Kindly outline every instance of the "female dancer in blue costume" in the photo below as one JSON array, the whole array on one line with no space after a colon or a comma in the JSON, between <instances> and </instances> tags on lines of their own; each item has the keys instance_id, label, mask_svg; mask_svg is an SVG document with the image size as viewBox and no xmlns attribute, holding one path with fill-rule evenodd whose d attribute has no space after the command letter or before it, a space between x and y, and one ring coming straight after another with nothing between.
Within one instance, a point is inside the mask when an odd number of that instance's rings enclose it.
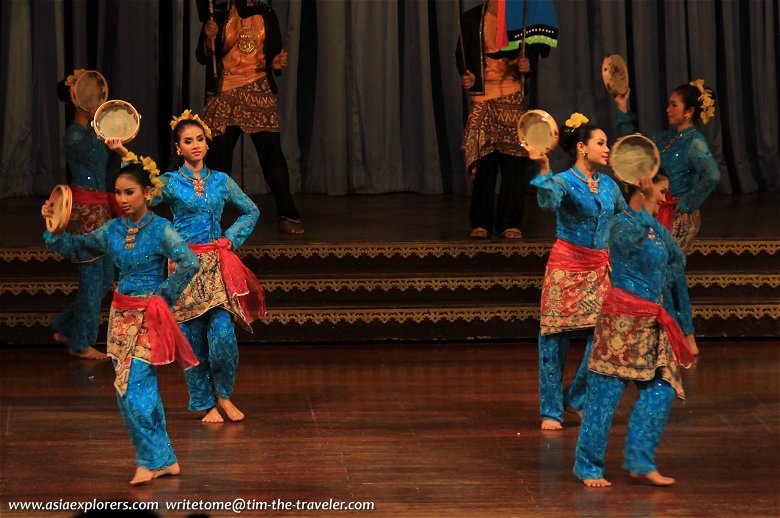
<instances>
[{"instance_id":1,"label":"female dancer in blue costume","mask_svg":"<svg viewBox=\"0 0 780 518\"><path fill-rule=\"evenodd\" d=\"M111 219L111 195L106 192L106 166L109 154L105 144L98 138L90 123L94 113L74 106L75 115L64 136L64 154L72 176L71 184L73 199L71 217L66 231L76 236L93 231ZM105 256L78 264L79 287L74 300L64 311L53 318L51 325L54 330L53 339L68 346L69 352L75 356L87 359L106 359L107 356L93 347L97 339L100 311L102 299L111 288L114 280L114 266ZM59 100L72 105L70 88L81 71L77 70L66 79L60 82L57 87Z\"/></svg>"},{"instance_id":2,"label":"female dancer in blue costume","mask_svg":"<svg viewBox=\"0 0 780 518\"><path fill-rule=\"evenodd\" d=\"M674 397L685 398L678 366L687 366L695 359L679 326L660 304L663 289L685 265L685 256L670 232L650 214L656 214L670 183L665 176L657 175L653 183L648 179L641 180L642 192L628 185L629 207L616 218L609 235L609 248L612 267L612 285L604 301L595 331L593 345L588 364L587 394L576 452L574 474L588 487L604 487L612 484L604 478L605 452L614 412L629 381L633 380L638 387L639 397L632 410L626 439L624 467L633 478L644 478L654 485L672 485L675 479L659 474L655 462L655 452L660 442ZM643 194L649 184L656 193L649 196Z\"/></svg>"},{"instance_id":3,"label":"female dancer in blue costume","mask_svg":"<svg viewBox=\"0 0 780 518\"><path fill-rule=\"evenodd\" d=\"M565 391L562 384L563 369L572 336L578 330L590 330L594 327L601 303L609 285L609 259L606 249L607 233L613 217L625 208L625 202L616 183L609 177L598 172L598 168L607 165L609 151L606 134L581 114L574 113L561 131L561 145L570 155L574 163L570 169L555 175L551 174L548 157L531 150L530 158L540 164L540 172L530 183L538 188L537 198L540 207L557 214L556 239L547 264L542 292L539 345L539 365L541 428L545 430L562 430L564 407L579 412L584 404L586 381L586 362L592 340L590 332L587 339L585 355L571 384Z\"/></svg>"},{"instance_id":4,"label":"female dancer in blue costume","mask_svg":"<svg viewBox=\"0 0 780 518\"><path fill-rule=\"evenodd\" d=\"M660 151L662 167L669 176L671 197L670 230L686 254L692 252L692 243L701 226L700 207L718 184L720 175L719 169L703 135L697 130L696 123L706 124L713 115L715 102L712 90L704 87L702 79L692 83L679 86L671 92L666 112L670 128L651 137ZM681 272L664 299L664 305L680 324L695 355L699 352L695 339L691 305L685 273ZM626 93L614 97L618 110L618 133L622 136L636 132L636 116L628 111L629 88Z\"/></svg>"},{"instance_id":5,"label":"female dancer in blue costume","mask_svg":"<svg viewBox=\"0 0 780 518\"><path fill-rule=\"evenodd\" d=\"M173 228L170 222L148 210L147 203L151 198L151 181L142 164L134 163L122 170L115 183L115 195L126 217L111 220L93 232L80 236L44 233L46 246L72 259L84 260L104 254L119 270L119 279L109 319L108 354L113 360L116 376L117 401L136 452L137 469L129 484L139 485L161 476L179 474L180 468L167 433L165 416L157 385L156 366L176 360L185 368L198 363L168 307L176 301L199 268L197 258ZM164 271L167 260L175 261L178 267L175 273L164 280ZM51 216L52 208L46 203L42 209L44 217ZM152 161L146 159L147 168L157 170Z\"/></svg>"},{"instance_id":6,"label":"female dancer in blue costume","mask_svg":"<svg viewBox=\"0 0 780 518\"><path fill-rule=\"evenodd\" d=\"M183 158L183 164L178 170L165 173L160 178L164 184L160 196L154 197L152 204L166 202L171 205L174 227L198 254L202 268L182 295L174 308L174 313L200 362L198 366L185 372L190 397L189 410L194 411L207 411L202 420L207 423L224 422L220 409L230 421L241 421L246 416L231 402L239 356L233 317L251 331L250 323L265 314L264 296L259 282L241 263L232 251L241 245L251 233L260 216L259 209L227 174L209 169L204 164L210 131L198 116L187 110L179 117L174 117L171 125L177 153ZM223 233L220 222L225 203L233 204L241 213L236 222ZM237 278L241 287L233 285Z\"/></svg>"}]
</instances>

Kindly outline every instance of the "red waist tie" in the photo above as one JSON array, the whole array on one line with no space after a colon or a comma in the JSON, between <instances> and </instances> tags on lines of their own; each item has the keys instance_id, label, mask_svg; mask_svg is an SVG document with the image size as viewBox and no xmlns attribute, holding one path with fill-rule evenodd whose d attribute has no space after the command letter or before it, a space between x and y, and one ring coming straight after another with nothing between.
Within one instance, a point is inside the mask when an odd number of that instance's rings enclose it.
<instances>
[{"instance_id":1,"label":"red waist tie","mask_svg":"<svg viewBox=\"0 0 780 518\"><path fill-rule=\"evenodd\" d=\"M115 216L119 216L123 214L121 209L119 206L113 193L89 190L83 188L79 186L72 186L71 189L73 202L83 205L98 205L109 204L111 211Z\"/></svg>"},{"instance_id":2,"label":"red waist tie","mask_svg":"<svg viewBox=\"0 0 780 518\"><path fill-rule=\"evenodd\" d=\"M656 219L670 231L672 231L674 218L674 214L678 201L677 199L672 196L671 192L667 191L665 195L665 200L661 203L659 211L656 217Z\"/></svg>"},{"instance_id":3,"label":"red waist tie","mask_svg":"<svg viewBox=\"0 0 780 518\"><path fill-rule=\"evenodd\" d=\"M679 365L685 368L690 367L696 359L691 352L687 341L680 327L677 323L660 304L656 304L648 300L619 288L612 286L606 296L601 309L602 313L639 317L655 316L669 337L675 357Z\"/></svg>"},{"instance_id":4,"label":"red waist tie","mask_svg":"<svg viewBox=\"0 0 780 518\"><path fill-rule=\"evenodd\" d=\"M145 310L144 321L151 350L151 365L163 365L177 361L182 368L186 369L198 365L199 361L193 353L191 346L183 334L168 305L163 299L157 296L152 296L146 299L125 295L115 291L112 303L112 307L119 310Z\"/></svg>"},{"instance_id":5,"label":"red waist tie","mask_svg":"<svg viewBox=\"0 0 780 518\"><path fill-rule=\"evenodd\" d=\"M195 254L199 254L218 249L220 264L220 269L226 289L231 298L240 305L249 324L263 317L266 313L266 306L264 290L261 284L254 274L245 266L237 255L229 249L230 241L225 238L220 238L216 243L196 244L192 243L188 244Z\"/></svg>"},{"instance_id":6,"label":"red waist tie","mask_svg":"<svg viewBox=\"0 0 780 518\"><path fill-rule=\"evenodd\" d=\"M574 272L593 271L609 264L609 255L607 249L601 250L596 250L574 244L561 239L557 239L549 255L547 266L554 269L560 269Z\"/></svg>"}]
</instances>

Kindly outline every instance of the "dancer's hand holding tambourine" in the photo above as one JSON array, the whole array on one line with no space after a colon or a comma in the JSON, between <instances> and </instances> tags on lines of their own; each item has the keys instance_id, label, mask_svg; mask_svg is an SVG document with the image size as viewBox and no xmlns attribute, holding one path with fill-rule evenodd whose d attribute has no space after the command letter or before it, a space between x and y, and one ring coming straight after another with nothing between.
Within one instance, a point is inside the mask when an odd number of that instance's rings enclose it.
<instances>
[{"instance_id":1,"label":"dancer's hand holding tambourine","mask_svg":"<svg viewBox=\"0 0 780 518\"><path fill-rule=\"evenodd\" d=\"M128 149L124 145L122 138L118 137L113 137L106 139L105 144L108 149L122 157L128 154Z\"/></svg>"},{"instance_id":2,"label":"dancer's hand holding tambourine","mask_svg":"<svg viewBox=\"0 0 780 518\"><path fill-rule=\"evenodd\" d=\"M529 159L535 162L539 165L540 169L540 174L544 175L549 173L551 171L549 159L546 152L538 149L523 146L526 150L528 154Z\"/></svg>"},{"instance_id":3,"label":"dancer's hand holding tambourine","mask_svg":"<svg viewBox=\"0 0 780 518\"><path fill-rule=\"evenodd\" d=\"M42 206L41 213L45 220L47 230L52 234L57 234L62 232L67 228L70 218L72 206L72 192L69 186L65 184L60 184L55 186L49 198Z\"/></svg>"},{"instance_id":4,"label":"dancer's hand holding tambourine","mask_svg":"<svg viewBox=\"0 0 780 518\"><path fill-rule=\"evenodd\" d=\"M629 88L622 94L614 94L613 97L619 111L624 112L628 112L628 102L631 90Z\"/></svg>"}]
</instances>

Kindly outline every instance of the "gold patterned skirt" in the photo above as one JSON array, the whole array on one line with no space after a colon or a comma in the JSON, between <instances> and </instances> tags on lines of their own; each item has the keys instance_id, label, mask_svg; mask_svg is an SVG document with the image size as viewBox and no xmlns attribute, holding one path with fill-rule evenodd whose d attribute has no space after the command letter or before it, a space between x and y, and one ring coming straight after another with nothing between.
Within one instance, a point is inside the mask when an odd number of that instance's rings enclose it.
<instances>
[{"instance_id":1,"label":"gold patterned skirt","mask_svg":"<svg viewBox=\"0 0 780 518\"><path fill-rule=\"evenodd\" d=\"M588 364L589 370L603 375L641 381L649 381L655 378L657 372L671 385L680 399L685 398L680 372L669 337L664 329L659 324L656 317L646 316L631 316L602 313L596 325L591 354Z\"/></svg>"},{"instance_id":2,"label":"gold patterned skirt","mask_svg":"<svg viewBox=\"0 0 780 518\"><path fill-rule=\"evenodd\" d=\"M253 82L215 95L207 100L204 110L204 121L210 128L214 137L224 134L227 126L238 126L246 133L269 132L280 132L280 125L277 110L277 96L271 91L270 84L265 76Z\"/></svg>"},{"instance_id":3,"label":"gold patterned skirt","mask_svg":"<svg viewBox=\"0 0 780 518\"><path fill-rule=\"evenodd\" d=\"M244 328L251 332L251 327L240 305L235 303L233 299L229 296L222 275L220 260L218 250L211 250L203 253L196 254L200 263L201 268L185 289L173 308L173 314L178 322L185 322L199 317L214 308L220 307L231 313ZM175 270L174 263L169 262L169 274Z\"/></svg>"},{"instance_id":4,"label":"gold patterned skirt","mask_svg":"<svg viewBox=\"0 0 780 518\"><path fill-rule=\"evenodd\" d=\"M693 252L693 242L699 231L701 226L701 215L698 209L689 214L682 213L675 209L672 230L672 234L685 254L688 255Z\"/></svg>"},{"instance_id":5,"label":"gold patterned skirt","mask_svg":"<svg viewBox=\"0 0 780 518\"><path fill-rule=\"evenodd\" d=\"M543 281L540 313L541 335L548 335L568 331L593 328L596 323L603 300L610 286L608 255L606 251L592 250L558 239L551 250Z\"/></svg>"},{"instance_id":6,"label":"gold patterned skirt","mask_svg":"<svg viewBox=\"0 0 780 518\"><path fill-rule=\"evenodd\" d=\"M114 386L121 397L125 395L127 388L131 364L133 358L140 360L147 363L151 363L151 347L148 338L148 332L144 322L145 311L139 310L118 309L112 305L109 315L108 330L107 355L115 361L115 379Z\"/></svg>"},{"instance_id":7,"label":"gold patterned skirt","mask_svg":"<svg viewBox=\"0 0 780 518\"><path fill-rule=\"evenodd\" d=\"M517 92L505 96L480 102L473 102L467 121L461 148L464 152L465 160L469 174L473 176L476 163L479 159L495 151L505 154L521 157L527 156L527 152L522 148L517 131L517 125L520 118L525 111L522 103L524 98L521 93Z\"/></svg>"}]
</instances>

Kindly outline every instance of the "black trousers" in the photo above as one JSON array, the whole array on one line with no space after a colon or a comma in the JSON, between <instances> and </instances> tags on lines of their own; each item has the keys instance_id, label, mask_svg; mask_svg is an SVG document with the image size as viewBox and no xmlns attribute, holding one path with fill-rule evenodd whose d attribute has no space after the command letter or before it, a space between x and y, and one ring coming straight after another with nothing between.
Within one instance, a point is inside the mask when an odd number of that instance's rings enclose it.
<instances>
[{"instance_id":1,"label":"black trousers","mask_svg":"<svg viewBox=\"0 0 780 518\"><path fill-rule=\"evenodd\" d=\"M525 187L524 174L527 158L504 154L495 151L479 159L476 165L476 172L472 184L472 194L470 210L470 223L472 228L482 227L490 232L495 231L499 234L510 228L522 229L523 211L523 202ZM501 181L496 204L495 188L500 170Z\"/></svg>"},{"instance_id":2,"label":"black trousers","mask_svg":"<svg viewBox=\"0 0 780 518\"><path fill-rule=\"evenodd\" d=\"M261 165L262 172L276 203L278 217L298 221L300 217L295 206L291 193L289 182L289 172L280 141L280 134L276 132L257 132L250 135ZM230 174L232 169L233 151L242 131L239 126L227 126L225 133L215 138L210 149L210 156L208 161L212 168Z\"/></svg>"}]
</instances>

